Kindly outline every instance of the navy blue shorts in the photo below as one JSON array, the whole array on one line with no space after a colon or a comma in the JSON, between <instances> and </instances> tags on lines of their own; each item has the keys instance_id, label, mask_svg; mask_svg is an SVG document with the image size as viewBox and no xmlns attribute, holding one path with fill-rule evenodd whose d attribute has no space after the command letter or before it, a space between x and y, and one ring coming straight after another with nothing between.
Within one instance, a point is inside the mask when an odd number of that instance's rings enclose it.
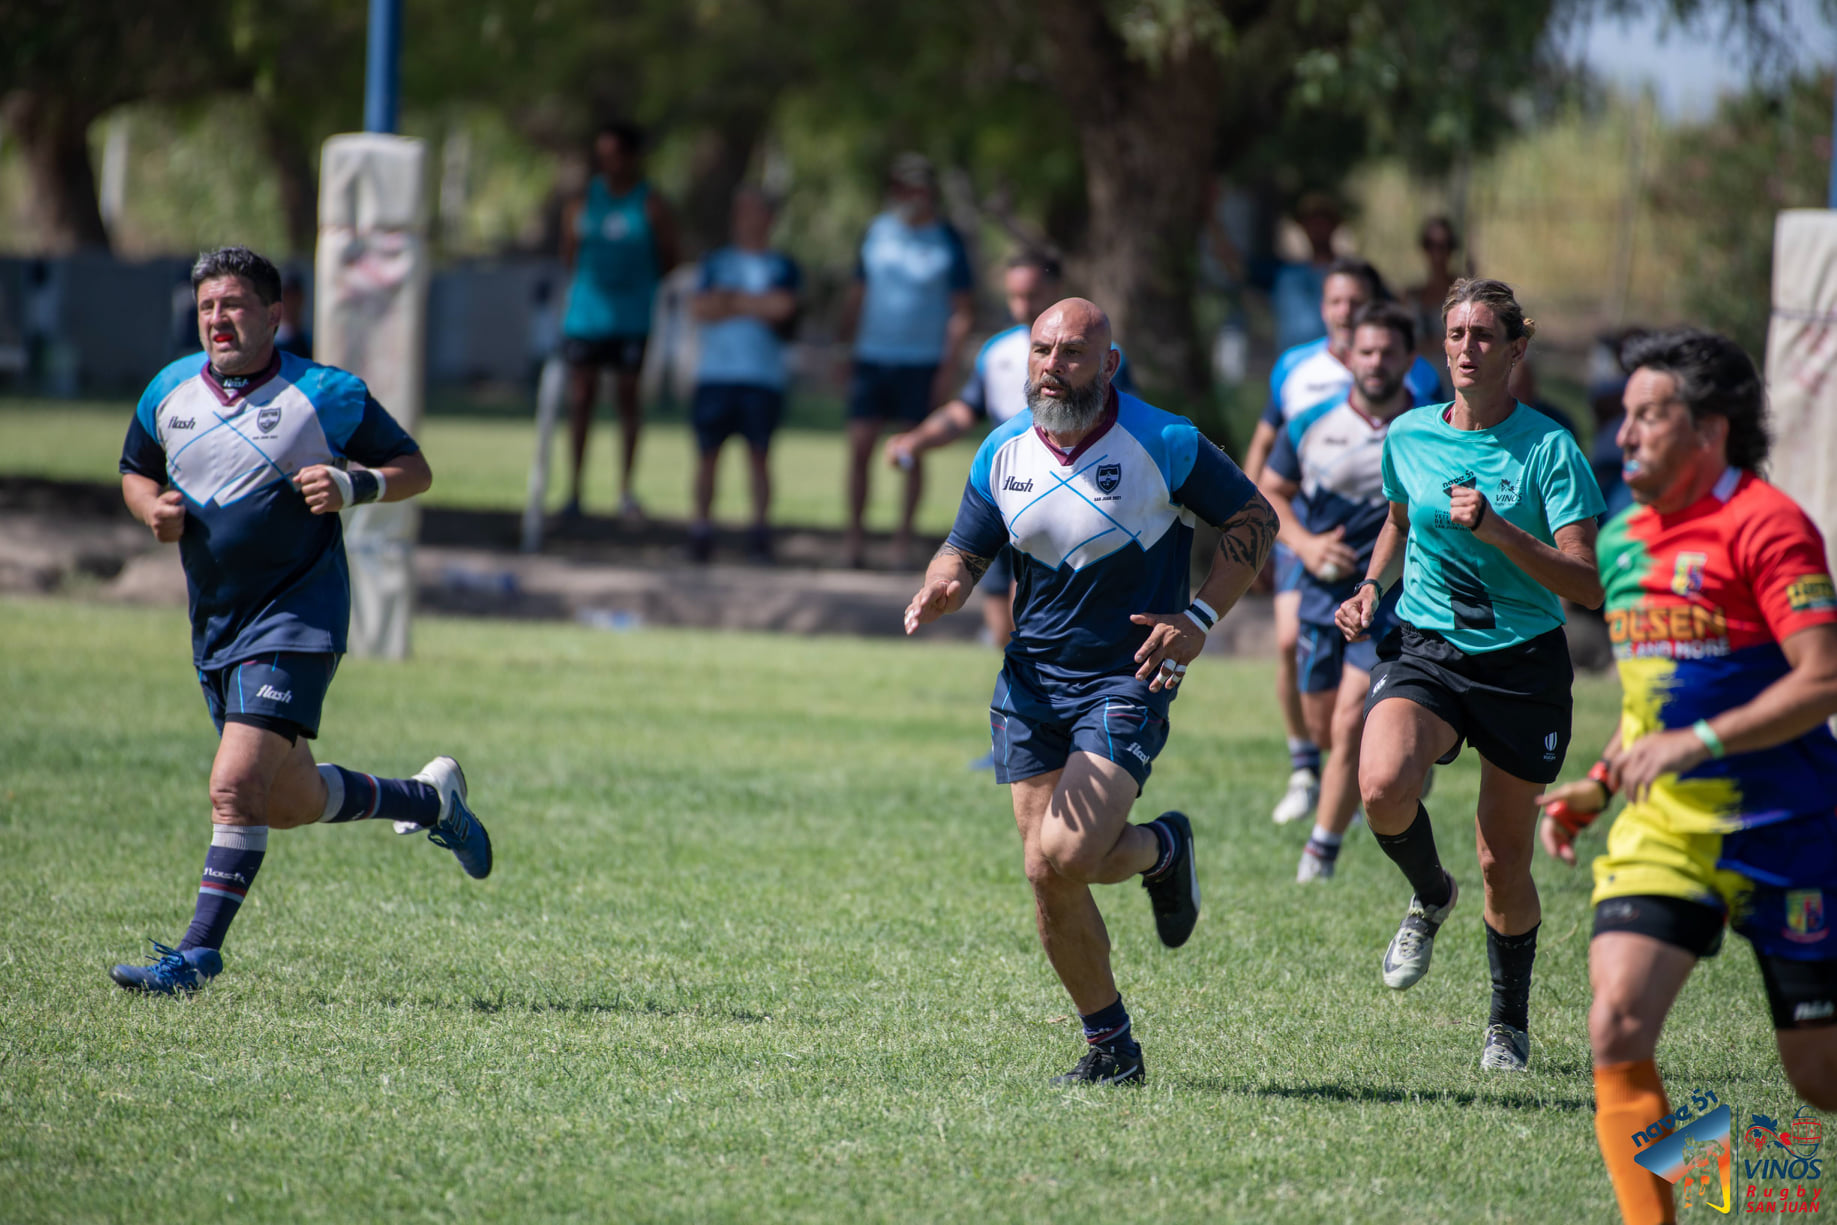
<instances>
[{"instance_id":1,"label":"navy blue shorts","mask_svg":"<svg viewBox=\"0 0 1837 1225\"><path fill-rule=\"evenodd\" d=\"M1171 693L1149 693L1148 684L1130 674L1095 678L1075 684L1058 686L1049 695L1037 682L1018 675L1016 667L1006 666L998 679L990 709L992 744L997 783L1008 784L1063 768L1072 751L1087 751L1122 766L1142 788L1168 738Z\"/></svg>"},{"instance_id":2,"label":"navy blue shorts","mask_svg":"<svg viewBox=\"0 0 1837 1225\"><path fill-rule=\"evenodd\" d=\"M291 740L316 738L325 697L341 657L330 653L264 653L264 654L227 667L198 674L210 715L220 735L226 723L242 723L275 731Z\"/></svg>"},{"instance_id":3,"label":"navy blue shorts","mask_svg":"<svg viewBox=\"0 0 1837 1225\"><path fill-rule=\"evenodd\" d=\"M1299 693L1315 693L1338 690L1345 667L1350 666L1369 674L1377 664L1377 643L1389 627L1381 621L1373 625L1373 632L1358 643L1348 643L1337 625L1304 621L1300 623L1296 651Z\"/></svg>"},{"instance_id":4,"label":"navy blue shorts","mask_svg":"<svg viewBox=\"0 0 1837 1225\"><path fill-rule=\"evenodd\" d=\"M765 452L782 417L785 400L782 390L763 386L727 383L697 384L694 391L690 417L699 448L704 454L717 451L728 438L738 433L754 452Z\"/></svg>"},{"instance_id":5,"label":"navy blue shorts","mask_svg":"<svg viewBox=\"0 0 1837 1225\"><path fill-rule=\"evenodd\" d=\"M611 369L620 373L637 373L642 369L648 344L647 335L613 335L602 337L564 337L561 350L563 358L569 365Z\"/></svg>"},{"instance_id":6,"label":"navy blue shorts","mask_svg":"<svg viewBox=\"0 0 1837 1225\"><path fill-rule=\"evenodd\" d=\"M1306 571L1298 555L1284 545L1277 543L1274 548L1275 590L1277 594L1298 591Z\"/></svg>"},{"instance_id":7,"label":"navy blue shorts","mask_svg":"<svg viewBox=\"0 0 1837 1225\"><path fill-rule=\"evenodd\" d=\"M979 584L983 591L991 595L999 593L1005 595L1014 582L1012 551L1012 545L1004 545L996 554Z\"/></svg>"},{"instance_id":8,"label":"navy blue shorts","mask_svg":"<svg viewBox=\"0 0 1837 1225\"><path fill-rule=\"evenodd\" d=\"M937 365L884 364L857 360L854 364L847 398L847 415L849 419L888 419L915 423L925 418L935 406L932 402L932 389L937 371Z\"/></svg>"}]
</instances>

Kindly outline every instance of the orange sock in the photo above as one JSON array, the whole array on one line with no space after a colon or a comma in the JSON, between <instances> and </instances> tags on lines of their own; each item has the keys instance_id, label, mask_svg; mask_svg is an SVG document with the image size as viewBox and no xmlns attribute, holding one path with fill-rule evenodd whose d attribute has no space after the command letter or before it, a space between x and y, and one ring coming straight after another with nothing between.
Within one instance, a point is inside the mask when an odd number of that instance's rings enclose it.
<instances>
[{"instance_id":1,"label":"orange sock","mask_svg":"<svg viewBox=\"0 0 1837 1225\"><path fill-rule=\"evenodd\" d=\"M1594 1067L1594 1082L1597 1101L1595 1123L1598 1142L1626 1225L1672 1225L1676 1220L1671 1184L1636 1163L1631 1136L1671 1112L1654 1060Z\"/></svg>"}]
</instances>

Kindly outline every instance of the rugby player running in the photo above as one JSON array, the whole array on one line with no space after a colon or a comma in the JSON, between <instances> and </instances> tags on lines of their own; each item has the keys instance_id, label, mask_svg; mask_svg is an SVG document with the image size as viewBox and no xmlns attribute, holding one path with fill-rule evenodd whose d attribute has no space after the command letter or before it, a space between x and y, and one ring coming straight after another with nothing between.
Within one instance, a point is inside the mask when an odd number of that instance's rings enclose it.
<instances>
[{"instance_id":1,"label":"rugby player running","mask_svg":"<svg viewBox=\"0 0 1837 1225\"><path fill-rule=\"evenodd\" d=\"M193 663L220 740L208 783L213 830L192 922L176 948L155 942L150 965L115 965L111 977L125 989L164 994L194 990L222 970L222 943L264 859L270 830L377 818L427 830L429 841L452 850L468 875L483 879L493 866L490 839L468 807L466 778L454 758L438 756L410 779L383 778L315 761L308 743L317 736L325 694L347 644L350 593L338 510L367 502L401 502L430 488L432 473L414 441L351 374L275 350L282 285L274 264L247 248L229 247L201 255L191 274L203 351L173 362L148 386L130 423L120 465L124 501L161 543L177 543L189 586Z\"/></svg>"},{"instance_id":2,"label":"rugby player running","mask_svg":"<svg viewBox=\"0 0 1837 1225\"><path fill-rule=\"evenodd\" d=\"M1548 791L1540 838L1547 851L1573 866L1575 836L1621 791L1628 799L1593 866L1595 911L1589 955L1597 1139L1624 1219L1632 1225L1675 1221L1670 1185L1637 1163L1634 1137L1671 1113L1654 1057L1662 1025L1696 963L1719 952L1726 924L1747 938L1756 953L1781 1061L1794 1092L1819 1111L1837 1110L1837 948L1828 917L1837 882L1837 742L1826 723L1837 711L1837 603L1824 544L1804 510L1758 475L1769 453L1764 387L1752 361L1737 343L1711 332L1683 330L1640 337L1625 350L1624 478L1636 502L1601 531L1600 561L1610 632L1623 689L1621 724L1587 778Z\"/></svg>"},{"instance_id":3,"label":"rugby player running","mask_svg":"<svg viewBox=\"0 0 1837 1225\"><path fill-rule=\"evenodd\" d=\"M1603 600L1593 547L1602 497L1576 441L1553 420L1512 399L1507 385L1535 330L1508 286L1495 280L1460 280L1444 302L1445 350L1455 390L1453 403L1414 409L1392 422L1383 449L1383 491L1391 506L1366 574L1336 617L1349 642L1369 634L1381 599L1401 582L1398 629L1379 644L1361 745L1360 788L1370 829L1414 890L1408 909L1382 960L1382 980L1393 989L1407 989L1428 972L1435 936L1455 907L1459 889L1439 858L1421 787L1432 763L1452 761L1469 741L1482 757L1475 837L1485 893L1484 921L1493 995L1479 1063L1486 1070L1527 1071L1530 1050L1528 1008L1541 908L1532 873L1539 792L1558 777L1571 732L1573 677L1559 596L1592 608Z\"/></svg>"},{"instance_id":4,"label":"rugby player running","mask_svg":"<svg viewBox=\"0 0 1837 1225\"><path fill-rule=\"evenodd\" d=\"M1147 824L1130 824L1129 812L1168 736L1169 709L1188 664L1203 650L1207 630L1238 601L1265 562L1278 527L1276 516L1248 479L1187 420L1115 391L1110 382L1120 362L1104 311L1075 297L1047 309L1031 330L1027 410L992 432L977 452L955 524L905 614L907 632L959 608L1004 544L1014 552L1016 626L990 706L997 782L1009 785L1043 949L1082 1018L1087 1050L1059 1083L1124 1083L1146 1079L1142 1054L1110 966L1109 936L1089 886L1143 877L1162 943L1178 948L1193 932L1200 904L1191 823L1172 811ZM1189 552L1198 518L1220 529L1221 538L1198 598L1188 599Z\"/></svg>"},{"instance_id":5,"label":"rugby player running","mask_svg":"<svg viewBox=\"0 0 1837 1225\"><path fill-rule=\"evenodd\" d=\"M1346 394L1295 416L1283 426L1258 484L1282 521L1278 538L1300 561L1297 679L1310 739L1331 753L1322 772L1316 823L1298 862L1298 883L1330 879L1358 803L1358 761L1370 680L1377 661L1377 644L1393 624L1398 593L1394 588L1380 604L1374 623L1359 642L1349 644L1333 620L1341 603L1353 594L1356 575L1363 574L1390 509L1383 491L1382 453L1390 422L1413 405L1405 379L1414 359L1415 327L1411 312L1394 302L1369 302L1353 317L1349 365L1355 380Z\"/></svg>"}]
</instances>

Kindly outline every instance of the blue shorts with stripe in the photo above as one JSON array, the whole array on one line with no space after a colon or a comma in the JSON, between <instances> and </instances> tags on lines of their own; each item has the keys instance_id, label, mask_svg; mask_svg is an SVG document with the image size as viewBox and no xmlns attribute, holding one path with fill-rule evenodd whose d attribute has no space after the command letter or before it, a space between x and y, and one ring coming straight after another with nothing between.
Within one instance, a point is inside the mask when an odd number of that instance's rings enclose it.
<instances>
[{"instance_id":1,"label":"blue shorts with stripe","mask_svg":"<svg viewBox=\"0 0 1837 1225\"><path fill-rule=\"evenodd\" d=\"M341 657L331 653L267 652L224 668L197 673L210 714L220 735L226 723L242 723L273 730L292 739L296 737L316 738L326 694Z\"/></svg>"},{"instance_id":2,"label":"blue shorts with stripe","mask_svg":"<svg viewBox=\"0 0 1837 1225\"><path fill-rule=\"evenodd\" d=\"M1280 594L1298 591L1306 572L1298 555L1284 545L1277 543L1274 548L1274 571L1275 593Z\"/></svg>"},{"instance_id":3,"label":"blue shorts with stripe","mask_svg":"<svg viewBox=\"0 0 1837 1225\"><path fill-rule=\"evenodd\" d=\"M999 676L989 713L997 783L1011 783L1063 768L1072 751L1085 751L1123 766L1140 788L1146 784L1153 762L1168 741L1171 692L1150 692L1147 683L1130 674L1096 677L1081 681L1044 683L1036 671L1010 661Z\"/></svg>"}]
</instances>

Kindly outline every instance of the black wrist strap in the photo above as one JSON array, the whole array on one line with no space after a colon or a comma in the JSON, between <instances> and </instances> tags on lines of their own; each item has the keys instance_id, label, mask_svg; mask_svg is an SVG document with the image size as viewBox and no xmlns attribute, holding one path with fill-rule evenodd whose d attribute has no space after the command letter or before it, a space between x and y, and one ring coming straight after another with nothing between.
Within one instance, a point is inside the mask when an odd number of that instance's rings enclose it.
<instances>
[{"instance_id":1,"label":"black wrist strap","mask_svg":"<svg viewBox=\"0 0 1837 1225\"><path fill-rule=\"evenodd\" d=\"M1379 599L1383 598L1383 587L1380 581L1374 578L1367 577L1355 585L1354 592L1367 585L1371 586Z\"/></svg>"}]
</instances>

